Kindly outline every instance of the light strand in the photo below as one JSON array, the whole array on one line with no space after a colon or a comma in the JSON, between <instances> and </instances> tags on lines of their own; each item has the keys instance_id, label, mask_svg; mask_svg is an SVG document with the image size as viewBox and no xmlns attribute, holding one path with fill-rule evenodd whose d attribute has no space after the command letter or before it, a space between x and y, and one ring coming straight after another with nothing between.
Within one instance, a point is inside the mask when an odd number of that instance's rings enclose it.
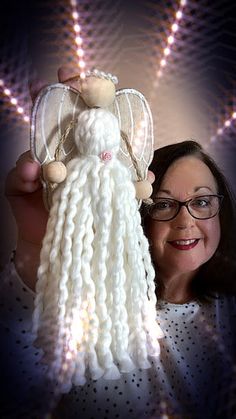
<instances>
[{"instance_id":1,"label":"light strand","mask_svg":"<svg viewBox=\"0 0 236 419\"><path fill-rule=\"evenodd\" d=\"M215 142L218 137L222 137L227 129L233 128L232 127L236 120L236 111L233 111L229 117L224 120L223 124L219 127L218 128L215 134L216 135L211 136L210 141L211 142Z\"/></svg>"},{"instance_id":2,"label":"light strand","mask_svg":"<svg viewBox=\"0 0 236 419\"><path fill-rule=\"evenodd\" d=\"M21 116L23 121L26 123L29 123L30 119L29 115L28 115L23 107L19 105L19 100L14 96L13 95L10 89L6 86L5 82L1 79L0 80L0 86L2 89L3 94L7 97L10 103L15 109L17 114Z\"/></svg>"},{"instance_id":3,"label":"light strand","mask_svg":"<svg viewBox=\"0 0 236 419\"><path fill-rule=\"evenodd\" d=\"M168 57L171 55L173 46L175 44L176 40L175 35L178 31L180 22L183 18L183 9L185 6L187 2L187 0L180 0L179 4L179 8L175 14L175 20L172 24L165 43L162 54L156 74L157 78L160 79L163 75L164 69L167 65L168 61Z\"/></svg>"},{"instance_id":4,"label":"light strand","mask_svg":"<svg viewBox=\"0 0 236 419\"><path fill-rule=\"evenodd\" d=\"M76 0L71 0L70 3L72 7L72 11L71 14L73 21L73 27L75 38L76 49L76 53L78 57L78 65L80 72L80 76L81 78L85 78L85 74L86 64L84 58L85 52L83 48L83 39L81 35L81 25L79 24L79 20L80 16L76 9L77 4Z\"/></svg>"}]
</instances>

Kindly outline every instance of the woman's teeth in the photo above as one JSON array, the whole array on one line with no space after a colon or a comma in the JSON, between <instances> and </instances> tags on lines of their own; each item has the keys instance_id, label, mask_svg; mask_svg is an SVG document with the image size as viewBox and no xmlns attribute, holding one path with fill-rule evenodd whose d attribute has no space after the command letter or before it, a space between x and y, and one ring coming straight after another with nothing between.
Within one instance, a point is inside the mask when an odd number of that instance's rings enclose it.
<instances>
[{"instance_id":1,"label":"woman's teeth","mask_svg":"<svg viewBox=\"0 0 236 419\"><path fill-rule=\"evenodd\" d=\"M178 245L188 245L193 243L198 239L192 239L188 240L180 240L174 242Z\"/></svg>"}]
</instances>

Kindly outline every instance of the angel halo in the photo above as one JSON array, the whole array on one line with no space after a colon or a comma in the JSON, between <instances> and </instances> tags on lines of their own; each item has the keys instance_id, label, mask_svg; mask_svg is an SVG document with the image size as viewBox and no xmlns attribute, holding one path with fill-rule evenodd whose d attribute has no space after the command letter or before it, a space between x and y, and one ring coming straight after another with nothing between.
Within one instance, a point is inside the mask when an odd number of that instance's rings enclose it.
<instances>
[{"instance_id":1,"label":"angel halo","mask_svg":"<svg viewBox=\"0 0 236 419\"><path fill-rule=\"evenodd\" d=\"M156 321L156 302L154 278L155 273L151 263L147 240L142 232L141 221L130 171L117 157L120 146L120 130L117 118L106 109L85 109L79 115L74 133L74 140L77 152L67 165L67 178L56 189L53 194L46 234L43 241L36 291L35 306L33 317L33 330L37 337L37 344L44 350L44 358L48 366L49 376L57 381L61 392L68 392L73 385L83 385L89 375L93 379L118 379L121 373L128 372L136 368L150 368L149 356L159 356L158 338L163 335Z\"/></svg>"}]
</instances>

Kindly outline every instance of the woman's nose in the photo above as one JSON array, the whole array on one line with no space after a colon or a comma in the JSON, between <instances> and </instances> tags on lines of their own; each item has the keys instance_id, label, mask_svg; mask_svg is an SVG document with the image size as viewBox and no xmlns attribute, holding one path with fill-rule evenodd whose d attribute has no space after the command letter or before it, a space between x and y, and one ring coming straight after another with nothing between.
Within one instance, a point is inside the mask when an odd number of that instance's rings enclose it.
<instances>
[{"instance_id":1,"label":"woman's nose","mask_svg":"<svg viewBox=\"0 0 236 419\"><path fill-rule=\"evenodd\" d=\"M185 229L190 228L195 225L194 217L192 217L187 208L188 207L182 206L179 212L175 218L173 220L173 227L177 229Z\"/></svg>"}]
</instances>

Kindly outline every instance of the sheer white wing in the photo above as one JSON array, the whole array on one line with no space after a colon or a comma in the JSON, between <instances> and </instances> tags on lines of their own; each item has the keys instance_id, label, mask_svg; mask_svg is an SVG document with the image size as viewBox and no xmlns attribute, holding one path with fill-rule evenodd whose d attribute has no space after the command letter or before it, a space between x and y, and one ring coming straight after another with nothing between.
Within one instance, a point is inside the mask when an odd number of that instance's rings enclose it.
<instances>
[{"instance_id":1,"label":"sheer white wing","mask_svg":"<svg viewBox=\"0 0 236 419\"><path fill-rule=\"evenodd\" d=\"M62 136L72 119L76 119L80 112L87 108L87 107L76 90L69 86L59 83L57 84L51 85L41 90L35 101L32 112L31 125L31 148L34 158L41 164L49 163L50 161L54 160L54 154ZM62 151L61 160L66 163L74 156L74 130L73 127L62 147Z\"/></svg>"},{"instance_id":2,"label":"sheer white wing","mask_svg":"<svg viewBox=\"0 0 236 419\"><path fill-rule=\"evenodd\" d=\"M113 104L108 108L118 119L121 131L125 133L131 145L133 154L137 162L142 178L146 178L147 170L153 156L153 124L151 112L148 104L144 96L138 91L134 89L121 89L116 92L116 98ZM121 144L120 155L121 160L132 170L133 179L136 180L137 176L133 166L132 160L128 152L123 140Z\"/></svg>"}]
</instances>

